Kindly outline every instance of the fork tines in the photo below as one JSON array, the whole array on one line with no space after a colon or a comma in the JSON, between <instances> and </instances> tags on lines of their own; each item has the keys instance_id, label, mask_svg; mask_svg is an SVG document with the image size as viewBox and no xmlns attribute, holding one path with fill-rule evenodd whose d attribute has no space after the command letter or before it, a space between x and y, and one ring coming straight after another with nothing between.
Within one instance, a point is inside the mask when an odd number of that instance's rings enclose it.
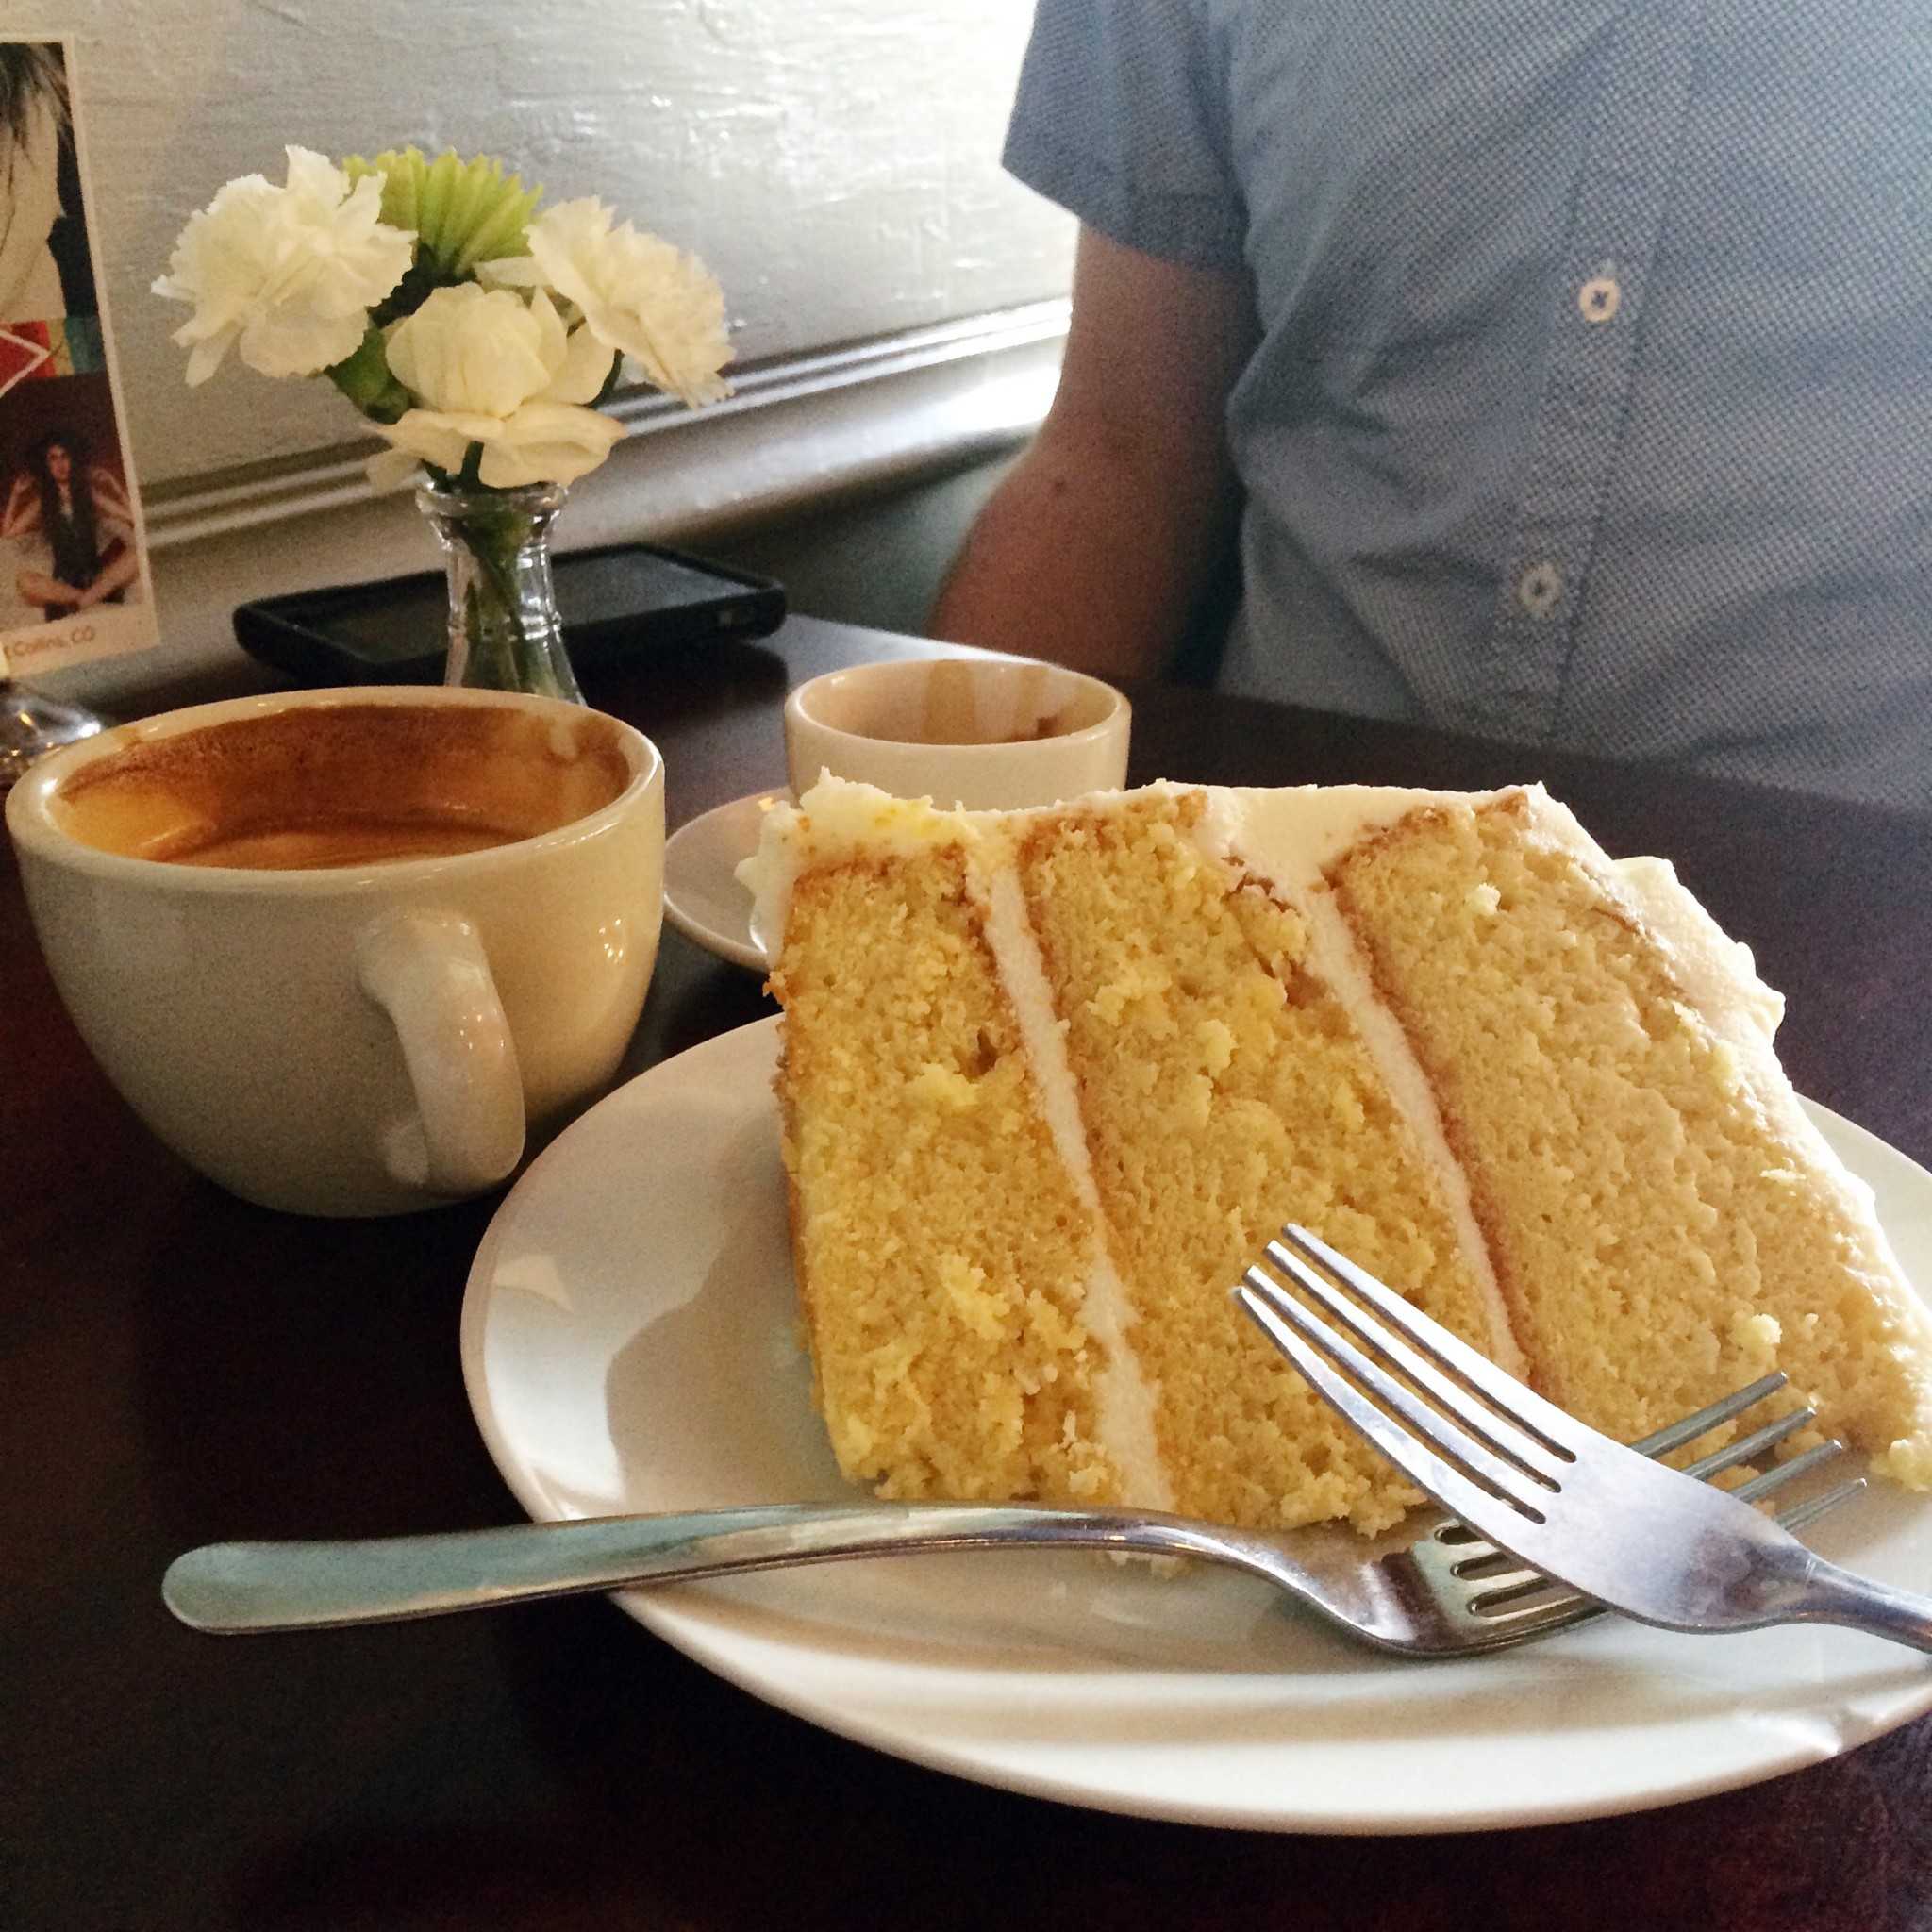
<instances>
[{"instance_id":1,"label":"fork tines","mask_svg":"<svg viewBox=\"0 0 1932 1932\"><path fill-rule=\"evenodd\" d=\"M1305 1228L1291 1224L1234 1291L1236 1299L1324 1400L1414 1482L1457 1518L1410 1546L1408 1555L1424 1585L1464 1617L1526 1629L1555 1627L1591 1614L1591 1596L1672 1628L1753 1627L1790 1615L1788 1604L1714 1602L1698 1571L1678 1573L1646 1559L1674 1526L1694 1543L1702 1526L1760 1557L1766 1535L1804 1564L1814 1559L1745 1506L1842 1453L1835 1441L1789 1459L1723 1497L1701 1480L1757 1458L1815 1419L1802 1407L1739 1438L1677 1473L1654 1461L1731 1420L1785 1384L1773 1374L1626 1448L1567 1416ZM1818 1517L1862 1488L1862 1477L1787 1509L1776 1520L1789 1529ZM1574 1594L1551 1599L1559 1583Z\"/></svg>"},{"instance_id":2,"label":"fork tines","mask_svg":"<svg viewBox=\"0 0 1932 1932\"><path fill-rule=\"evenodd\" d=\"M1257 1264L1248 1270L1235 1297L1329 1404L1426 1491L1457 1513L1498 1500L1534 1523L1545 1520L1536 1499L1557 1490L1574 1454L1563 1445L1571 1421L1307 1230L1291 1223L1266 1249L1266 1259L1338 1325L1322 1322Z\"/></svg>"},{"instance_id":3,"label":"fork tines","mask_svg":"<svg viewBox=\"0 0 1932 1932\"><path fill-rule=\"evenodd\" d=\"M1472 1484L1483 1498L1500 1500L1534 1523L1544 1520L1537 1497L1559 1488L1581 1426L1308 1230L1291 1223L1265 1251L1267 1260L1349 1335L1318 1319L1257 1263L1248 1270L1235 1298L1329 1402L1425 1490L1455 1510L1459 1485ZM1783 1373L1774 1373L1630 1446L1643 1457L1662 1457L1736 1417L1785 1385ZM1815 1418L1801 1407L1688 1465L1683 1473L1699 1480L1758 1457ZM1746 1487L1755 1498L1811 1472L1842 1451L1833 1441L1776 1465ZM1836 1491L1816 1509L1797 1505L1808 1519L1843 1498Z\"/></svg>"}]
</instances>

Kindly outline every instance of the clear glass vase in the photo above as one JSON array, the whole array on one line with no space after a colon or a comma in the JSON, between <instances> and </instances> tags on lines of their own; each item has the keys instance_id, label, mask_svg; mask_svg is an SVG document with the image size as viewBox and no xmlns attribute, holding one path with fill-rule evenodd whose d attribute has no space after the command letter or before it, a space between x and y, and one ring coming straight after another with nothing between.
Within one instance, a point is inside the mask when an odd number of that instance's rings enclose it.
<instances>
[{"instance_id":1,"label":"clear glass vase","mask_svg":"<svg viewBox=\"0 0 1932 1932\"><path fill-rule=\"evenodd\" d=\"M102 730L102 720L83 708L55 700L0 675L0 794L9 789L37 758Z\"/></svg>"},{"instance_id":2,"label":"clear glass vase","mask_svg":"<svg viewBox=\"0 0 1932 1932\"><path fill-rule=\"evenodd\" d=\"M550 528L568 493L563 485L541 484L508 490L467 489L426 484L418 489L417 500L447 556L448 652L445 684L533 692L583 703L563 639L550 566Z\"/></svg>"}]
</instances>

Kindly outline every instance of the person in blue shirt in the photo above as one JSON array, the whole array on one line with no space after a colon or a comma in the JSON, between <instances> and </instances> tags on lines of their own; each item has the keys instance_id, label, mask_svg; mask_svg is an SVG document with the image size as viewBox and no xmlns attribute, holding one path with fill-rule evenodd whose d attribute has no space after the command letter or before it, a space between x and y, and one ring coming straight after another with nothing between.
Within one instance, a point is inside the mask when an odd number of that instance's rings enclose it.
<instances>
[{"instance_id":1,"label":"person in blue shirt","mask_svg":"<svg viewBox=\"0 0 1932 1932\"><path fill-rule=\"evenodd\" d=\"M1040 0L1006 147L1008 168L1079 217L1071 329L1056 404L971 532L932 616L938 635L1058 658L1122 678L1158 673L1233 544L1241 591L1218 675L1222 687L1358 715L1424 721L1534 747L1564 746L1920 808L1932 808L1932 39L1920 0L1846 0L1826 9L1711 0Z\"/></svg>"}]
</instances>

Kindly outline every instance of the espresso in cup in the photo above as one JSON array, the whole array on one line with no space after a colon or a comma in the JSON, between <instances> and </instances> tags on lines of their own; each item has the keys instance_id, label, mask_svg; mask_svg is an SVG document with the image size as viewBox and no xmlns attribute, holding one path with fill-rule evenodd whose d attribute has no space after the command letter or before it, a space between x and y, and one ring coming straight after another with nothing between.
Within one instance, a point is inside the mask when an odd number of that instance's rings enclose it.
<instances>
[{"instance_id":1,"label":"espresso in cup","mask_svg":"<svg viewBox=\"0 0 1932 1932\"><path fill-rule=\"evenodd\" d=\"M664 772L655 747L620 720L546 697L391 686L357 691L308 691L193 708L102 733L38 762L9 794L7 813L36 931L61 995L94 1057L147 1125L203 1173L248 1200L294 1212L387 1214L485 1191L512 1173L530 1136L555 1126L608 1084L630 1040L655 963L661 922Z\"/></svg>"},{"instance_id":2,"label":"espresso in cup","mask_svg":"<svg viewBox=\"0 0 1932 1932\"><path fill-rule=\"evenodd\" d=\"M907 797L929 797L940 806L990 810L1046 805L1124 783L1131 712L1125 696L1100 679L1042 661L982 654L900 659L830 672L793 690L784 710L788 770L794 797L802 797L824 772Z\"/></svg>"}]
</instances>

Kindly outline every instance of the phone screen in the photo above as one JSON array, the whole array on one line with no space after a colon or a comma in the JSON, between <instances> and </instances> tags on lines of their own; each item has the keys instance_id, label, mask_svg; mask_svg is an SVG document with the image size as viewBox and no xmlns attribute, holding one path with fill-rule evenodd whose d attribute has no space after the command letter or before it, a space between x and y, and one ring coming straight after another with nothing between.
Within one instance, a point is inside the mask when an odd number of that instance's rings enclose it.
<instances>
[{"instance_id":1,"label":"phone screen","mask_svg":"<svg viewBox=\"0 0 1932 1932\"><path fill-rule=\"evenodd\" d=\"M724 635L759 636L775 629L786 610L783 591L766 580L740 578L646 545L618 545L557 555L552 566L558 608L571 649L586 660L641 646L693 641ZM299 676L434 677L446 645L446 589L441 575L427 573L398 579L270 599L236 611L237 639L256 656Z\"/></svg>"}]
</instances>

